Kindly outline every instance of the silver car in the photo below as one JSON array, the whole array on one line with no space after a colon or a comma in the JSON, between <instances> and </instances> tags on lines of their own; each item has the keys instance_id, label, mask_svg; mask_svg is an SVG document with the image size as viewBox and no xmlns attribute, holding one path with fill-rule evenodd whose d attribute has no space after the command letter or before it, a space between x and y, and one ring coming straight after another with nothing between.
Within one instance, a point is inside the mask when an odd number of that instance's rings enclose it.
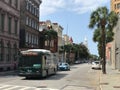
<instances>
[{"instance_id":1,"label":"silver car","mask_svg":"<svg viewBox=\"0 0 120 90\"><path fill-rule=\"evenodd\" d=\"M101 65L100 61L93 61L92 64L92 69L101 69Z\"/></svg>"}]
</instances>

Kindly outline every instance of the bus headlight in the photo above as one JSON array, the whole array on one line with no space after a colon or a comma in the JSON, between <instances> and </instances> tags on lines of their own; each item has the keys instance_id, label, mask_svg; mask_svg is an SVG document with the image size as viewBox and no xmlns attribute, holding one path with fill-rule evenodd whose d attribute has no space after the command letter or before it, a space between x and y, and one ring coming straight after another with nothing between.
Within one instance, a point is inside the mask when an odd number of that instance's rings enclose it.
<instances>
[{"instance_id":1,"label":"bus headlight","mask_svg":"<svg viewBox=\"0 0 120 90\"><path fill-rule=\"evenodd\" d=\"M36 73L40 73L40 70L36 70Z\"/></svg>"},{"instance_id":2,"label":"bus headlight","mask_svg":"<svg viewBox=\"0 0 120 90\"><path fill-rule=\"evenodd\" d=\"M35 72L40 73L39 69L38 71Z\"/></svg>"}]
</instances>

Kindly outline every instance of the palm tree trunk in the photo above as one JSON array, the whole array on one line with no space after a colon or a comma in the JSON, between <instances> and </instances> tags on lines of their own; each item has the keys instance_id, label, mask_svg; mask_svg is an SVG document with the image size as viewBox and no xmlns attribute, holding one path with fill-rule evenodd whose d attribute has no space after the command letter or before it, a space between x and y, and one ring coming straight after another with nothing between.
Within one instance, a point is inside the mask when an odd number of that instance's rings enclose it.
<instances>
[{"instance_id":1,"label":"palm tree trunk","mask_svg":"<svg viewBox=\"0 0 120 90\"><path fill-rule=\"evenodd\" d=\"M106 40L105 36L106 38L105 28L105 24L103 24L102 27L102 49L103 53L102 58L102 70L103 74L106 74ZM104 23L104 22L103 21L103 23Z\"/></svg>"}]
</instances>

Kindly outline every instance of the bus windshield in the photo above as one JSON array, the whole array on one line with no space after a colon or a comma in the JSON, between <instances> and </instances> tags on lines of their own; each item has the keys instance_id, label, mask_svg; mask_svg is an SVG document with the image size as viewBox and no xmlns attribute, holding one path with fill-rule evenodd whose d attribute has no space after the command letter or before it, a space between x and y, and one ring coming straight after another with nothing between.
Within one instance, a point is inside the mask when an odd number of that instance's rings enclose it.
<instances>
[{"instance_id":1,"label":"bus windshield","mask_svg":"<svg viewBox=\"0 0 120 90\"><path fill-rule=\"evenodd\" d=\"M19 65L21 67L41 67L41 58L42 60L41 56L37 55L38 56L23 56L20 58Z\"/></svg>"}]
</instances>

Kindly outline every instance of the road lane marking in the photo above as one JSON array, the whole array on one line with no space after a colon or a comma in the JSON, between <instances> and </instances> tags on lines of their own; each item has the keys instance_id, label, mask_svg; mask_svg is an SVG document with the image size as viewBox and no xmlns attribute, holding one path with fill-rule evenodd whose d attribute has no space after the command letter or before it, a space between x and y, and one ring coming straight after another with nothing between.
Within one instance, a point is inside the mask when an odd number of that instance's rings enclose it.
<instances>
[{"instance_id":1,"label":"road lane marking","mask_svg":"<svg viewBox=\"0 0 120 90\"><path fill-rule=\"evenodd\" d=\"M41 88L33 87L23 86L11 85L0 84L0 90L16 90L14 89L19 90L26 90L30 89L35 90L60 90L58 89L46 88Z\"/></svg>"},{"instance_id":2,"label":"road lane marking","mask_svg":"<svg viewBox=\"0 0 120 90\"><path fill-rule=\"evenodd\" d=\"M35 87L24 87L21 89L18 90L25 90L29 89L34 88L33 90L35 90Z\"/></svg>"},{"instance_id":3,"label":"road lane marking","mask_svg":"<svg viewBox=\"0 0 120 90\"><path fill-rule=\"evenodd\" d=\"M0 89L10 87L10 85L0 85Z\"/></svg>"},{"instance_id":4,"label":"road lane marking","mask_svg":"<svg viewBox=\"0 0 120 90\"><path fill-rule=\"evenodd\" d=\"M19 87L21 86L13 86L12 87L5 89L2 90L11 90Z\"/></svg>"}]
</instances>

